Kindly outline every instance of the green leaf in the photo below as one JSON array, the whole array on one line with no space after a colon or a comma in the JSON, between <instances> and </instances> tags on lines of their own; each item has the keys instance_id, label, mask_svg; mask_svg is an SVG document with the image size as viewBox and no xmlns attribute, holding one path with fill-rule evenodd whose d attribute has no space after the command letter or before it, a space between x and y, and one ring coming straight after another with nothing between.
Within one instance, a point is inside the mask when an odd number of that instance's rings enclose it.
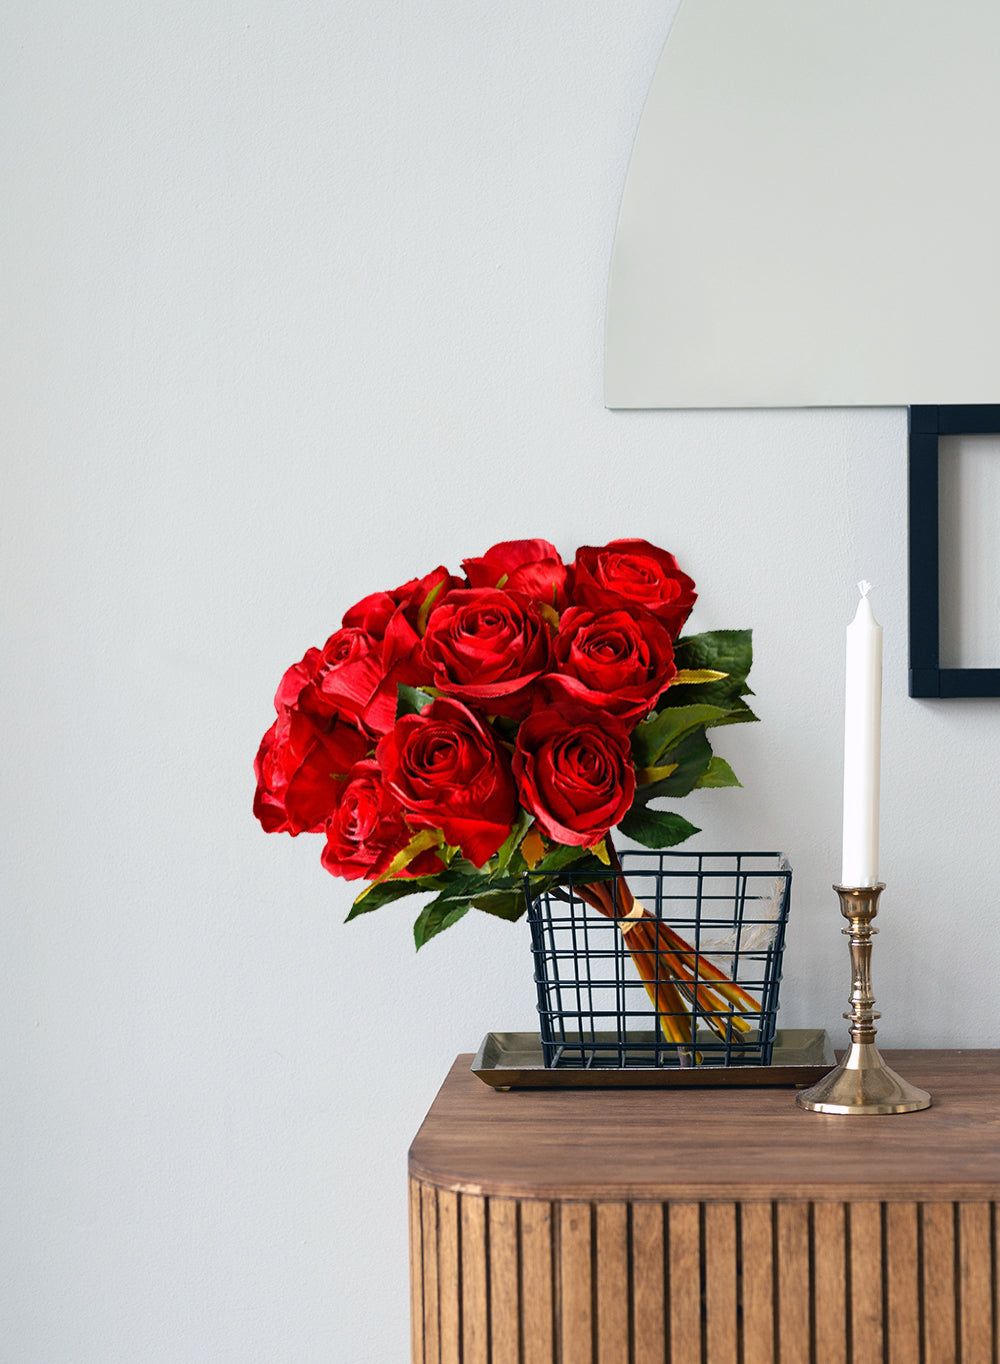
<instances>
[{"instance_id":1,"label":"green leaf","mask_svg":"<svg viewBox=\"0 0 1000 1364\"><path fill-rule=\"evenodd\" d=\"M423 908L414 925L414 939L417 950L433 938L465 916L471 906L466 902L455 903L438 898L432 901Z\"/></svg>"},{"instance_id":2,"label":"green leaf","mask_svg":"<svg viewBox=\"0 0 1000 1364\"><path fill-rule=\"evenodd\" d=\"M626 836L647 847L656 849L674 846L700 831L683 817L673 812L652 810L644 806L633 806L621 822L620 829Z\"/></svg>"},{"instance_id":3,"label":"green leaf","mask_svg":"<svg viewBox=\"0 0 1000 1364\"><path fill-rule=\"evenodd\" d=\"M468 872L456 872L440 878L441 888L438 898L440 902L467 903L476 896L490 893L495 890L513 890L520 886L520 877L495 875L491 876L473 869Z\"/></svg>"},{"instance_id":4,"label":"green leaf","mask_svg":"<svg viewBox=\"0 0 1000 1364\"><path fill-rule=\"evenodd\" d=\"M586 848L579 846L561 845L551 850L537 865L533 870L538 873L544 873L560 871L572 865L574 872L586 869L587 861L591 861L599 868L601 864L589 852ZM577 868L576 863L580 863L581 867Z\"/></svg>"},{"instance_id":5,"label":"green leaf","mask_svg":"<svg viewBox=\"0 0 1000 1364\"><path fill-rule=\"evenodd\" d=\"M719 756L713 755L707 771L695 784L700 788L742 787L742 783L738 780L728 762Z\"/></svg>"},{"instance_id":6,"label":"green leaf","mask_svg":"<svg viewBox=\"0 0 1000 1364\"><path fill-rule=\"evenodd\" d=\"M709 722L712 727L757 719L743 698L749 692L745 685L732 678L721 681L686 687L681 690L668 689L661 703L665 711L678 707L681 700L695 702L700 705L710 706L721 710L722 714Z\"/></svg>"},{"instance_id":7,"label":"green leaf","mask_svg":"<svg viewBox=\"0 0 1000 1364\"><path fill-rule=\"evenodd\" d=\"M690 670L711 669L727 673L726 678L678 688L669 688L661 700L661 712L695 703L719 707L726 712L723 716L710 722L714 725L738 723L757 719L742 697L753 694L745 682L752 663L752 631L717 631L678 640L675 649L675 660L679 669Z\"/></svg>"},{"instance_id":8,"label":"green leaf","mask_svg":"<svg viewBox=\"0 0 1000 1364\"><path fill-rule=\"evenodd\" d=\"M485 895L474 897L471 902L476 909L512 922L518 920L526 911L527 906L522 888L522 891L509 891L491 892Z\"/></svg>"},{"instance_id":9,"label":"green leaf","mask_svg":"<svg viewBox=\"0 0 1000 1364\"><path fill-rule=\"evenodd\" d=\"M666 755L685 735L701 726L716 724L725 719L728 712L727 708L702 704L669 707L651 716L637 726L632 735L632 750L636 767L640 770L652 767L665 765L663 761ZM685 693L689 694L695 688L685 688Z\"/></svg>"},{"instance_id":10,"label":"green leaf","mask_svg":"<svg viewBox=\"0 0 1000 1364\"><path fill-rule=\"evenodd\" d=\"M684 737L665 757L676 764L675 770L663 779L637 788L634 804L646 805L651 800L659 796L680 798L690 793L709 769L713 754L703 726Z\"/></svg>"},{"instance_id":11,"label":"green leaf","mask_svg":"<svg viewBox=\"0 0 1000 1364\"><path fill-rule=\"evenodd\" d=\"M721 720L715 722L718 727L734 724L748 722L756 722L759 718L740 696L732 700L728 714Z\"/></svg>"},{"instance_id":12,"label":"green leaf","mask_svg":"<svg viewBox=\"0 0 1000 1364\"><path fill-rule=\"evenodd\" d=\"M498 851L497 856L498 871L505 872L510 866L512 857L522 842L526 834L533 823L533 816L523 809L519 809L517 817L508 837Z\"/></svg>"},{"instance_id":13,"label":"green leaf","mask_svg":"<svg viewBox=\"0 0 1000 1364\"><path fill-rule=\"evenodd\" d=\"M565 845L553 849L539 865L529 873L529 894L534 899L560 882L566 884L568 870L574 882L579 884L612 878L621 874L602 862L588 849L581 847L570 847Z\"/></svg>"},{"instance_id":14,"label":"green leaf","mask_svg":"<svg viewBox=\"0 0 1000 1364\"><path fill-rule=\"evenodd\" d=\"M397 687L397 699L396 720L408 714L419 714L425 706L435 699L434 694L416 687L400 683Z\"/></svg>"},{"instance_id":15,"label":"green leaf","mask_svg":"<svg viewBox=\"0 0 1000 1364\"><path fill-rule=\"evenodd\" d=\"M745 681L752 664L752 630L721 630L678 639L675 646L675 662L678 670L713 670L725 673L730 677Z\"/></svg>"},{"instance_id":16,"label":"green leaf","mask_svg":"<svg viewBox=\"0 0 1000 1364\"><path fill-rule=\"evenodd\" d=\"M409 895L439 889L440 879L435 877L389 879L370 886L355 901L344 922L348 922L394 901Z\"/></svg>"}]
</instances>

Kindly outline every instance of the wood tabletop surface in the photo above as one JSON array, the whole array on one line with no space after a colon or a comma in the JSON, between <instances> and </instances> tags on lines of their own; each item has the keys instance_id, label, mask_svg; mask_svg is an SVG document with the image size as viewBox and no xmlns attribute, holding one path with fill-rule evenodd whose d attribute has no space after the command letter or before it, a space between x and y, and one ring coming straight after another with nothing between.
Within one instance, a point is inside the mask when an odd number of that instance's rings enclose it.
<instances>
[{"instance_id":1,"label":"wood tabletop surface","mask_svg":"<svg viewBox=\"0 0 1000 1364\"><path fill-rule=\"evenodd\" d=\"M864 1200L1000 1200L1000 1050L886 1050L884 1058L906 1080L932 1093L933 1107L913 1114L845 1117L812 1113L796 1107L794 1088L583 1090L492 1090L471 1072L472 1054L458 1056L410 1147L409 1167L412 1177L446 1190L499 1197L554 1199L742 1200L759 1199Z\"/></svg>"}]
</instances>

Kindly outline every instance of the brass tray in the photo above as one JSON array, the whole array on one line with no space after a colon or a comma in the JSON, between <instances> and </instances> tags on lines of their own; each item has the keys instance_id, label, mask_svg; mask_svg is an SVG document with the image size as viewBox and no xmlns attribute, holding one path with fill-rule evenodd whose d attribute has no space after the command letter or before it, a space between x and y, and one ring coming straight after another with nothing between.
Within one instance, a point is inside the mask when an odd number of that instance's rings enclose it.
<instances>
[{"instance_id":1,"label":"brass tray","mask_svg":"<svg viewBox=\"0 0 1000 1364\"><path fill-rule=\"evenodd\" d=\"M818 1029L777 1029L770 1065L666 1067L642 1066L619 1068L545 1067L539 1035L525 1032L491 1032L486 1035L473 1061L471 1071L493 1089L534 1088L698 1087L713 1086L786 1086L809 1085L819 1081L837 1062L827 1031Z\"/></svg>"}]
</instances>

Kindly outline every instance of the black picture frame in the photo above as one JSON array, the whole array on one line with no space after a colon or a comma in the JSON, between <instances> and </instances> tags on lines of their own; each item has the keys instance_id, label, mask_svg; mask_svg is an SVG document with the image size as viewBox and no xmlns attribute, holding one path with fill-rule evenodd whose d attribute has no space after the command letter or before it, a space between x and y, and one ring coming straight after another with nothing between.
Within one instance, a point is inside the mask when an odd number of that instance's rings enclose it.
<instances>
[{"instance_id":1,"label":"black picture frame","mask_svg":"<svg viewBox=\"0 0 1000 1364\"><path fill-rule=\"evenodd\" d=\"M908 502L909 536L909 696L923 698L1000 697L1000 669L941 669L939 645L939 441L942 436L977 434L1000 434L1000 405L917 405L909 407Z\"/></svg>"}]
</instances>

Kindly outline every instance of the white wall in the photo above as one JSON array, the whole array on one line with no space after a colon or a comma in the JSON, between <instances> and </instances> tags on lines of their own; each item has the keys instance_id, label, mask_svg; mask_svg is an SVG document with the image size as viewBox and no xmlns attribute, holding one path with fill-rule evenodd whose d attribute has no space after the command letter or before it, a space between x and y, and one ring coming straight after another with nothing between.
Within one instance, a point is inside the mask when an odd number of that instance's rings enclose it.
<instances>
[{"instance_id":1,"label":"white wall","mask_svg":"<svg viewBox=\"0 0 1000 1364\"><path fill-rule=\"evenodd\" d=\"M352 891L320 868L318 839L264 836L251 817L252 761L281 671L329 633L357 597L510 537L542 534L567 551L619 535L643 535L672 549L700 584L700 626L754 626L759 724L719 735L746 790L702 793L684 803L706 847L782 847L796 869L781 1021L842 1032L849 974L832 882L838 877L843 633L864 575L885 628L883 910L875 969L885 1045L1000 1045L993 987L1000 965L992 892L1000 876L996 800L1000 705L921 702L906 698L905 415L898 411L610 413L601 406L603 296L617 205L641 103L675 7L660 0L289 4L7 0L0 79L3 215L3 710L6 738L3 1149L3 1359L21 1364L392 1363L407 1358L405 1150L450 1061L493 1028L531 1028L534 1010L525 928L471 916L415 957L407 903L344 926Z\"/></svg>"}]
</instances>

